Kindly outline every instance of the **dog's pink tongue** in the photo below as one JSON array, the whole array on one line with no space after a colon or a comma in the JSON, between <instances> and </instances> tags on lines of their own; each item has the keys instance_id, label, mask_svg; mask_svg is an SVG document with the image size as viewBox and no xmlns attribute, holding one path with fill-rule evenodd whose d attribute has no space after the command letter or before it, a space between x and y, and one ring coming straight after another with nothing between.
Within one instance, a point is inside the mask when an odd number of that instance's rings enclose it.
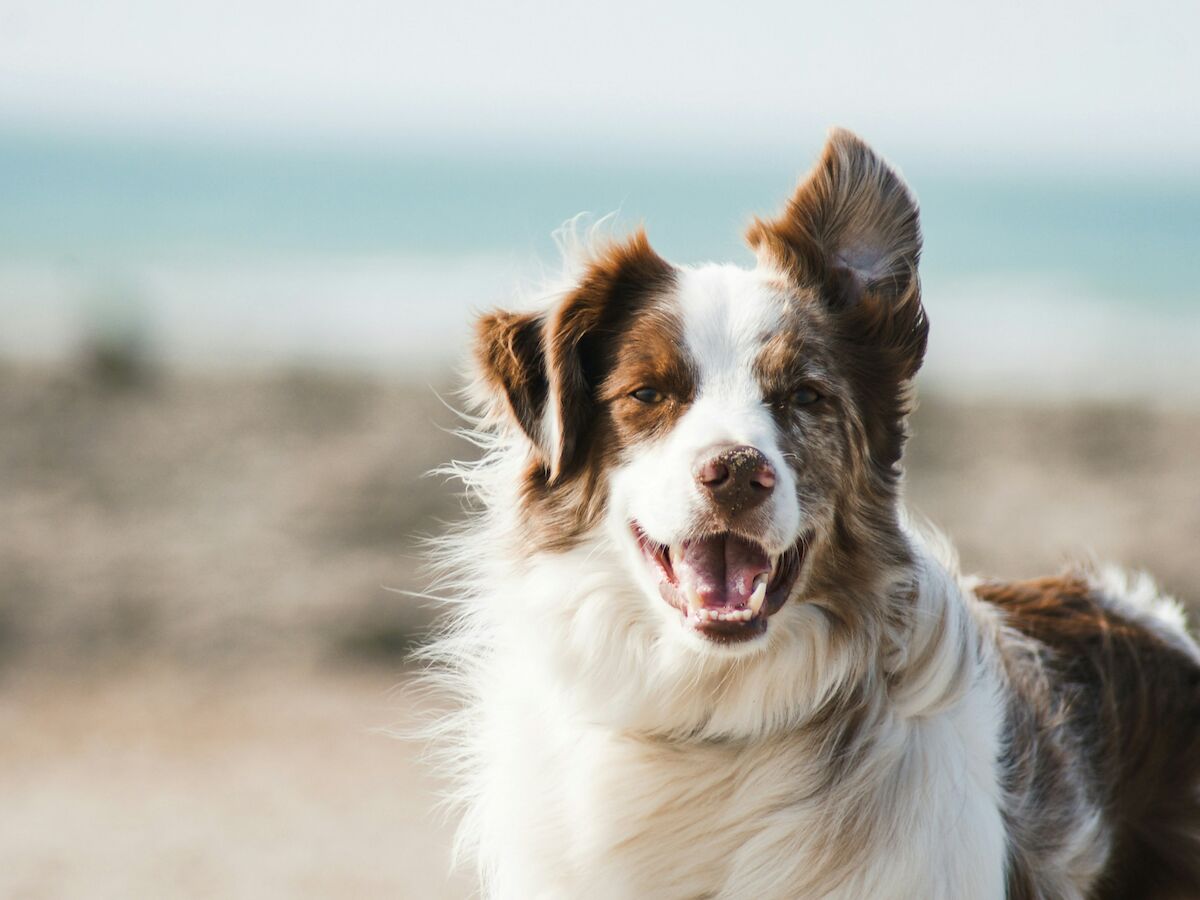
<instances>
[{"instance_id":1,"label":"dog's pink tongue","mask_svg":"<svg viewBox=\"0 0 1200 900\"><path fill-rule=\"evenodd\" d=\"M676 578L691 602L693 597L698 596L703 607L715 609L740 609L748 606L755 577L770 572L770 560L766 553L754 543L732 535L706 538L684 543L679 558L672 562Z\"/></svg>"}]
</instances>

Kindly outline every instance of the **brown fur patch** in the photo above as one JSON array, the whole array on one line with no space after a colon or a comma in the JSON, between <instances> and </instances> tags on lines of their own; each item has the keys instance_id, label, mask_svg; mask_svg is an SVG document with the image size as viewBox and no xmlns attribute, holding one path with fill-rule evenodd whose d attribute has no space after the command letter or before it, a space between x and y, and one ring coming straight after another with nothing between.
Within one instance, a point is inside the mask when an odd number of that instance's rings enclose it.
<instances>
[{"instance_id":1,"label":"brown fur patch","mask_svg":"<svg viewBox=\"0 0 1200 900\"><path fill-rule=\"evenodd\" d=\"M747 231L747 241L760 258L786 274L800 292L817 292L830 312L830 332L840 343L844 368L851 380L880 474L894 481L906 436L904 418L911 409L909 384L923 361L928 332L917 273L921 247L917 205L899 177L866 144L847 131L833 132L818 163L798 188L781 215L772 221L755 220Z\"/></svg>"},{"instance_id":2,"label":"brown fur patch","mask_svg":"<svg viewBox=\"0 0 1200 900\"><path fill-rule=\"evenodd\" d=\"M636 327L630 328L617 347L613 367L601 386L600 399L611 416L620 445L628 446L665 435L694 400L697 377L695 367L684 351L682 325L676 313L660 305L643 311L637 316ZM663 399L656 403L641 402L631 395L640 388L650 388L659 392Z\"/></svg>"},{"instance_id":3,"label":"brown fur patch","mask_svg":"<svg viewBox=\"0 0 1200 900\"><path fill-rule=\"evenodd\" d=\"M805 316L802 310L793 310L780 329L765 341L755 362L755 374L762 389L764 400L777 412L790 410L793 406L794 395L801 387L811 387L827 400L839 389L830 380L823 358L830 352L827 343L820 337L820 324L813 315Z\"/></svg>"},{"instance_id":4,"label":"brown fur patch","mask_svg":"<svg viewBox=\"0 0 1200 900\"><path fill-rule=\"evenodd\" d=\"M1013 741L1008 760L1015 792L1029 798L1011 826L1017 838L1012 896L1052 897L1037 885L1038 857L1058 847L1078 797L1079 779L1096 793L1087 798L1099 805L1113 837L1110 857L1093 895L1098 898L1173 898L1200 896L1200 663L1137 619L1099 597L1086 579L1062 576L1012 584L984 584L976 594L1003 611L1010 626L1034 643L1035 655L1019 646L1005 648L1005 665L1017 694L1009 717Z\"/></svg>"},{"instance_id":5,"label":"brown fur patch","mask_svg":"<svg viewBox=\"0 0 1200 900\"><path fill-rule=\"evenodd\" d=\"M577 288L552 311L545 333L546 360L560 424L558 451L551 456L550 482L571 474L587 454L581 451L597 411L599 386L614 366L618 339L628 328L635 313L644 308L656 292L661 292L674 282L674 269L653 251L641 229L623 243L613 244L597 256Z\"/></svg>"},{"instance_id":6,"label":"brown fur patch","mask_svg":"<svg viewBox=\"0 0 1200 900\"><path fill-rule=\"evenodd\" d=\"M893 613L880 598L882 573L894 572L912 563L896 512L897 488L894 466L879 464L880 449L871 441L874 407L863 402L860 382L864 378L853 349L844 342L837 319L843 314L831 308L819 290L787 280L780 288L788 300L780 326L764 343L755 362L756 377L777 424L786 462L794 472L798 502L812 520L830 523L811 555L812 567L807 592L825 612L833 631L840 635L882 633L885 618ZM795 393L801 387L812 387L822 398L814 404L797 404ZM884 383L896 389L896 380ZM896 606L902 616L905 603ZM899 411L901 433L903 411Z\"/></svg>"},{"instance_id":7,"label":"brown fur patch","mask_svg":"<svg viewBox=\"0 0 1200 900\"><path fill-rule=\"evenodd\" d=\"M506 399L505 411L531 440L536 450L527 468L522 492L532 541L537 547L563 549L598 520L604 509L605 473L615 455L629 442L666 429L692 397L694 378L680 352L680 327L664 304L675 277L675 269L655 253L641 230L623 242L615 243L597 253L576 287L545 316L495 313L482 319L477 331L476 355L485 383ZM669 395L666 402L650 407L628 397L628 392L650 385ZM548 403L558 426L554 435L542 426Z\"/></svg>"},{"instance_id":8,"label":"brown fur patch","mask_svg":"<svg viewBox=\"0 0 1200 900\"><path fill-rule=\"evenodd\" d=\"M536 446L541 447L546 443L541 421L549 387L545 370L542 343L543 315L535 313L522 314L503 311L497 311L480 317L475 327L475 357L485 383L495 396L503 398L507 412Z\"/></svg>"}]
</instances>

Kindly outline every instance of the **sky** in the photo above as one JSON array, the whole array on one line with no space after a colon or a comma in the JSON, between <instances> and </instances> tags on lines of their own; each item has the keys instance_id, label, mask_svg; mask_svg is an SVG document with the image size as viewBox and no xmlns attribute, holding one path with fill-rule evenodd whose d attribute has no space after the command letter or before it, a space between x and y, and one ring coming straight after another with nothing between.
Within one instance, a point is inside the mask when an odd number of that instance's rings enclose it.
<instances>
[{"instance_id":1,"label":"sky","mask_svg":"<svg viewBox=\"0 0 1200 900\"><path fill-rule=\"evenodd\" d=\"M512 149L522 152L614 154L657 151L702 155L812 152L828 125L844 124L901 154L970 165L1042 163L1063 168L1151 167L1187 172L1200 160L1200 4L1189 0L971 3L955 0L908 3L711 3L694 0L419 2L408 0L207 0L0 0L0 127L138 134L177 134L237 140Z\"/></svg>"}]
</instances>

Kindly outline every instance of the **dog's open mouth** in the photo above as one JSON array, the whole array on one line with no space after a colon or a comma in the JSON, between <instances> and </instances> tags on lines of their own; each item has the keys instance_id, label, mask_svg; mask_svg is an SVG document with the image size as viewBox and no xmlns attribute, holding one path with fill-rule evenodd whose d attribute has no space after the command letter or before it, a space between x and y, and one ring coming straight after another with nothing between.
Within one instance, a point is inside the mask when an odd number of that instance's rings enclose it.
<instances>
[{"instance_id":1,"label":"dog's open mouth","mask_svg":"<svg viewBox=\"0 0 1200 900\"><path fill-rule=\"evenodd\" d=\"M808 544L808 535L804 536L783 554L773 556L753 540L728 532L688 540L676 545L665 545L652 541L637 524L633 523L632 530L642 552L658 575L660 593L667 602L680 611L689 625L706 637L719 642L747 641L766 632L768 618L785 604L800 572Z\"/></svg>"}]
</instances>

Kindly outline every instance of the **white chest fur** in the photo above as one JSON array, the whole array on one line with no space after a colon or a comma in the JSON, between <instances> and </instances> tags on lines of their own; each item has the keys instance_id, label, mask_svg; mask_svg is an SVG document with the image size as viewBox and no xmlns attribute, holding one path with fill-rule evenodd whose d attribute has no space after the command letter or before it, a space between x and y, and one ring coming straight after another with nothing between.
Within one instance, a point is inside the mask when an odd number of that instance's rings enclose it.
<instances>
[{"instance_id":1,"label":"white chest fur","mask_svg":"<svg viewBox=\"0 0 1200 900\"><path fill-rule=\"evenodd\" d=\"M796 732L747 741L673 742L634 736L584 722L548 691L499 696L482 734L487 748L478 786L475 827L493 896L505 898L888 898L1000 898L1004 896L1004 834L997 781L994 694L982 678L952 706L932 716L900 720L885 709L864 726L876 731L867 751L832 781L811 736Z\"/></svg>"}]
</instances>

